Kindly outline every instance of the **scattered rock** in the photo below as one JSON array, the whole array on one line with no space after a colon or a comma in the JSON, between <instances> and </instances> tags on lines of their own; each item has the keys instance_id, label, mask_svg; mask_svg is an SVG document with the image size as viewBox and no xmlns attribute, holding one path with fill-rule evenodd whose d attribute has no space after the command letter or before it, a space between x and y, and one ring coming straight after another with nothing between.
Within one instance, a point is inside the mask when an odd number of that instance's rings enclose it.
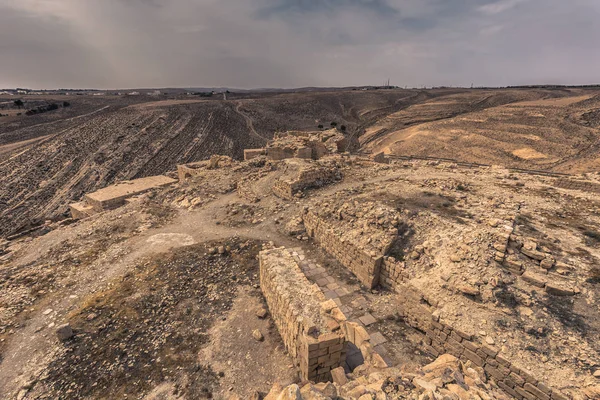
<instances>
[{"instance_id":1,"label":"scattered rock","mask_svg":"<svg viewBox=\"0 0 600 400\"><path fill-rule=\"evenodd\" d=\"M301 395L299 386L295 384L292 384L284 389L277 398L277 400L302 400L302 396Z\"/></svg>"},{"instance_id":2,"label":"scattered rock","mask_svg":"<svg viewBox=\"0 0 600 400\"><path fill-rule=\"evenodd\" d=\"M64 341L68 340L69 339L74 336L74 332L69 324L63 324L56 329L56 334L59 340Z\"/></svg>"},{"instance_id":3,"label":"scattered rock","mask_svg":"<svg viewBox=\"0 0 600 400\"><path fill-rule=\"evenodd\" d=\"M268 313L267 309L265 307L261 307L256 313L256 316L260 319L264 319L267 317Z\"/></svg>"},{"instance_id":4,"label":"scattered rock","mask_svg":"<svg viewBox=\"0 0 600 400\"><path fill-rule=\"evenodd\" d=\"M479 288L475 286L470 284L464 283L465 284L460 284L457 288L461 293L472 296L476 296L480 294Z\"/></svg>"},{"instance_id":5,"label":"scattered rock","mask_svg":"<svg viewBox=\"0 0 600 400\"><path fill-rule=\"evenodd\" d=\"M253 336L255 340L259 341L263 341L264 340L264 336L263 335L260 331L261 330L256 329L252 332L252 336Z\"/></svg>"}]
</instances>

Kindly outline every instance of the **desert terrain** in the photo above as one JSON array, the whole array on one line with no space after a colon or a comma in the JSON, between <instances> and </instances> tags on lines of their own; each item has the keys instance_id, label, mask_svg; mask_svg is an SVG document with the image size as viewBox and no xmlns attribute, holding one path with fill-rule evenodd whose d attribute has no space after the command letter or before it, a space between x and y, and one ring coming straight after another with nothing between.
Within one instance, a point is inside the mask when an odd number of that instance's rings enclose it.
<instances>
[{"instance_id":1,"label":"desert terrain","mask_svg":"<svg viewBox=\"0 0 600 400\"><path fill-rule=\"evenodd\" d=\"M600 93L592 89L513 89L357 90L322 92L241 94L207 99L176 94L158 96L31 96L20 110L56 103L59 109L25 116L7 97L0 123L0 391L6 399L406 399L474 399L587 400L600 398L600 314L598 306L600 275L600 170L595 155L600 133ZM120 197L129 180L163 175L166 183ZM95 205L93 193L108 187L118 202Z\"/></svg>"}]
</instances>

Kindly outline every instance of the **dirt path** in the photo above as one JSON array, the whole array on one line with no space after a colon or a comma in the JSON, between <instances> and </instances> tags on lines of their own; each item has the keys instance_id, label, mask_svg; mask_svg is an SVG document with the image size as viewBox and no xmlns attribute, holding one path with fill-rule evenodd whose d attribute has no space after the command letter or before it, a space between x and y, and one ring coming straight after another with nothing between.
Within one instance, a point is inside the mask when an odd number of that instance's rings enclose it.
<instances>
[{"instance_id":1,"label":"dirt path","mask_svg":"<svg viewBox=\"0 0 600 400\"><path fill-rule=\"evenodd\" d=\"M54 135L46 135L39 137L35 138L18 142L16 142L4 145L0 145L0 156L11 153L16 150L22 147L30 145L48 138Z\"/></svg>"},{"instance_id":2,"label":"dirt path","mask_svg":"<svg viewBox=\"0 0 600 400\"><path fill-rule=\"evenodd\" d=\"M38 310L21 329L10 338L3 353L3 358L0 370L0 393L11 394L12 398L32 381L36 381L59 350L55 347L54 328L65 321L70 311L74 310L87 295L102 290L115 279L133 269L137 261L146 256L168 251L174 248L202 242L228 238L234 236L247 239L276 240L278 245L291 245L291 239L278 233L274 224L251 225L244 228L233 228L218 224L215 216L224 205L231 201L242 202L235 192L221 197L198 211L183 210L171 223L130 238L109 248L102 258L93 263L92 267L82 270L77 278L77 284L45 299L37 306Z\"/></svg>"},{"instance_id":3,"label":"dirt path","mask_svg":"<svg viewBox=\"0 0 600 400\"><path fill-rule=\"evenodd\" d=\"M4 358L0 370L0 392L15 395L32 381L36 381L49 363L62 348L56 347L55 328L66 320L68 314L79 306L82 300L90 294L104 289L117 278L131 271L139 260L148 256L169 251L174 248L210 241L235 237L274 242L276 246L297 247L301 244L296 240L280 232L275 221L275 215L269 215L268 210L275 204L273 198L266 198L260 204L266 218L262 223L231 227L221 223L225 206L230 203L247 203L234 192L222 196L195 211L181 210L172 221L160 227L151 229L113 245L89 267L81 270L74 286L47 297L36 306L37 310L24 327L10 338L3 353ZM361 181L347 181L322 189L319 194L324 195L354 186L390 179L389 175ZM286 214L291 215L299 205L287 209ZM58 230L47 236L49 241L52 235L62 234ZM405 173L397 173L393 177L400 177ZM58 238L51 239L54 244Z\"/></svg>"},{"instance_id":4,"label":"dirt path","mask_svg":"<svg viewBox=\"0 0 600 400\"><path fill-rule=\"evenodd\" d=\"M240 110L241 105L242 107L242 102L237 102L236 104L235 111L243 117L250 132L258 138L266 143L269 140L257 133L253 125L253 122L251 118Z\"/></svg>"}]
</instances>

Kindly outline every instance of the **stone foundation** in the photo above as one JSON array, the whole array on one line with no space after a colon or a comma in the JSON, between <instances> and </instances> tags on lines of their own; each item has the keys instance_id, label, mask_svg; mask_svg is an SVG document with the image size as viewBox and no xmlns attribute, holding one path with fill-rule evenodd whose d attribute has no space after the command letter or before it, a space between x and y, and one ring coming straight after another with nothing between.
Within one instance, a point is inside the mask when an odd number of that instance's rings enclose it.
<instances>
[{"instance_id":1,"label":"stone foundation","mask_svg":"<svg viewBox=\"0 0 600 400\"><path fill-rule=\"evenodd\" d=\"M405 267L405 263L397 260L393 257L385 256L383 259L380 270L380 277L379 281L380 285L388 289L394 290L398 285L406 281L409 277Z\"/></svg>"},{"instance_id":2,"label":"stone foundation","mask_svg":"<svg viewBox=\"0 0 600 400\"><path fill-rule=\"evenodd\" d=\"M104 188L92 193L86 194L82 202L70 204L70 209L73 219L79 219L84 218L101 212L117 208L125 204L128 199L133 196L138 195L153 189L169 185L178 181L167 176L159 175L121 182Z\"/></svg>"},{"instance_id":3,"label":"stone foundation","mask_svg":"<svg viewBox=\"0 0 600 400\"><path fill-rule=\"evenodd\" d=\"M257 149L245 149L244 152L244 160L250 160L256 158L260 156L266 155L266 152L265 148L261 148Z\"/></svg>"},{"instance_id":4,"label":"stone foundation","mask_svg":"<svg viewBox=\"0 0 600 400\"><path fill-rule=\"evenodd\" d=\"M319 288L308 281L292 256L284 247L259 252L260 268L260 285L273 319L288 352L298 366L302 380L325 381L331 380L331 370L344 364L346 355L346 340L340 328L340 324L345 318L336 306L328 306L324 296ZM334 317L338 316L338 322Z\"/></svg>"},{"instance_id":5,"label":"stone foundation","mask_svg":"<svg viewBox=\"0 0 600 400\"><path fill-rule=\"evenodd\" d=\"M178 178L180 182L183 182L187 179L196 175L200 174L203 169L208 165L208 161L202 161L200 162L193 163L182 165L177 165Z\"/></svg>"},{"instance_id":6,"label":"stone foundation","mask_svg":"<svg viewBox=\"0 0 600 400\"><path fill-rule=\"evenodd\" d=\"M600 193L600 184L594 182L588 181L571 179L567 178L560 178L555 180L554 185L556 187L571 190L578 190L586 192L596 193Z\"/></svg>"},{"instance_id":7,"label":"stone foundation","mask_svg":"<svg viewBox=\"0 0 600 400\"><path fill-rule=\"evenodd\" d=\"M83 202L75 203L69 205L72 218L75 219L82 219L90 216L96 214L92 206L88 205Z\"/></svg>"},{"instance_id":8,"label":"stone foundation","mask_svg":"<svg viewBox=\"0 0 600 400\"><path fill-rule=\"evenodd\" d=\"M169 185L177 182L177 180L161 175L127 181L123 181L92 193L85 195L84 199L86 204L93 207L94 211L99 212L116 208L122 206L129 197L140 194L152 189Z\"/></svg>"},{"instance_id":9,"label":"stone foundation","mask_svg":"<svg viewBox=\"0 0 600 400\"><path fill-rule=\"evenodd\" d=\"M337 168L330 168L316 164L310 164L304 167L300 166L296 166L298 169L294 176L286 176L278 179L272 188L274 194L278 197L289 200L293 200L296 194L308 188L318 188L335 181L341 179L341 174Z\"/></svg>"},{"instance_id":10,"label":"stone foundation","mask_svg":"<svg viewBox=\"0 0 600 400\"><path fill-rule=\"evenodd\" d=\"M436 357L442 354L448 353L466 362L468 360L485 370L486 374L494 380L503 391L517 399L536 400L568 400L566 396L556 390L551 389L541 381L532 376L532 374L499 354L499 349L476 341L473 333L460 330L441 320L437 312L432 312L423 300L423 297L416 288L407 285L397 286L397 291L403 298L403 306L401 312L407 324L425 333L425 350Z\"/></svg>"},{"instance_id":11,"label":"stone foundation","mask_svg":"<svg viewBox=\"0 0 600 400\"><path fill-rule=\"evenodd\" d=\"M382 255L372 254L363 249L360 244L344 239L340 233L336 232L336 229L310 210L304 214L303 219L308 235L318 241L322 248L332 255L354 274L367 288L371 289L378 285L380 276L380 270L383 260Z\"/></svg>"}]
</instances>

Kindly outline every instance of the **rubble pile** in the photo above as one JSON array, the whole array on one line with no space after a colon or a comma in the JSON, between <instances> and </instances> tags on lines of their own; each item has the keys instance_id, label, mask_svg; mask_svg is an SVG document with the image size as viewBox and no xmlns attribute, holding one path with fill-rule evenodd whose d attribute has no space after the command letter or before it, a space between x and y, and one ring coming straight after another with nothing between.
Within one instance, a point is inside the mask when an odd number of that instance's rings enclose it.
<instances>
[{"instance_id":1,"label":"rubble pile","mask_svg":"<svg viewBox=\"0 0 600 400\"><path fill-rule=\"evenodd\" d=\"M382 203L361 199L354 200L331 197L324 200L317 201L309 206L308 211L327 223L342 235L342 240L352 242L366 251L375 255L383 255L388 252L398 234L398 227L402 221L402 217L398 210Z\"/></svg>"},{"instance_id":2,"label":"rubble pile","mask_svg":"<svg viewBox=\"0 0 600 400\"><path fill-rule=\"evenodd\" d=\"M317 381L326 381L330 379L330 371L344 363L346 355L346 340L340 329L340 323L345 319L335 304L330 307L324 308L325 298L318 287L311 284L304 275L289 251L282 247L263 251L259 254L260 268L260 285L278 330L289 353L298 365L302 378Z\"/></svg>"},{"instance_id":3,"label":"rubble pile","mask_svg":"<svg viewBox=\"0 0 600 400\"><path fill-rule=\"evenodd\" d=\"M356 373L346 374L340 369L334 371L333 382L316 384L305 382L298 384L293 384L283 388L279 384L275 384L263 400L286 400L290 399L299 400L332 400L336 399L353 400L403 399L426 400L446 399L451 400L507 400L511 398L503 393L494 383L487 380L485 371L469 362L463 363L452 355L444 354L431 363L423 367L419 373L408 373L396 368L388 368L375 371L364 371Z\"/></svg>"},{"instance_id":4,"label":"rubble pile","mask_svg":"<svg viewBox=\"0 0 600 400\"><path fill-rule=\"evenodd\" d=\"M292 131L275 134L274 139L265 148L244 150L244 160L250 160L258 157L265 156L270 160L281 160L290 158L311 159L317 160L327 155L344 152L348 149L348 139L340 132L336 128L325 131L308 132L300 131Z\"/></svg>"},{"instance_id":5,"label":"rubble pile","mask_svg":"<svg viewBox=\"0 0 600 400\"><path fill-rule=\"evenodd\" d=\"M319 188L342 179L342 174L336 159L324 159L312 164L303 160L289 159L282 161L278 168L285 174L275 182L272 188L274 194L279 197L287 200L291 200L295 198L303 197L303 191L310 188Z\"/></svg>"}]
</instances>

